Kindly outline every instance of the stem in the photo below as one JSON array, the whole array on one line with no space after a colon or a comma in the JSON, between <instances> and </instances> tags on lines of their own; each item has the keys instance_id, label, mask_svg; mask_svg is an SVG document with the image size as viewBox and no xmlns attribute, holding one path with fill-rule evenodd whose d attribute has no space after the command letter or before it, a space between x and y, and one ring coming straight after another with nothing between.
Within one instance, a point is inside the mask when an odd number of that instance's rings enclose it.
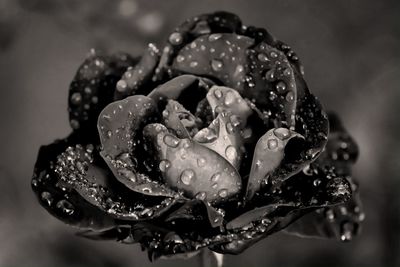
<instances>
[{"instance_id":1,"label":"stem","mask_svg":"<svg viewBox=\"0 0 400 267\"><path fill-rule=\"evenodd\" d=\"M223 265L223 254L216 253L211 251L212 250L204 249L203 249L200 254L201 265L199 266L204 267L222 267Z\"/></svg>"}]
</instances>

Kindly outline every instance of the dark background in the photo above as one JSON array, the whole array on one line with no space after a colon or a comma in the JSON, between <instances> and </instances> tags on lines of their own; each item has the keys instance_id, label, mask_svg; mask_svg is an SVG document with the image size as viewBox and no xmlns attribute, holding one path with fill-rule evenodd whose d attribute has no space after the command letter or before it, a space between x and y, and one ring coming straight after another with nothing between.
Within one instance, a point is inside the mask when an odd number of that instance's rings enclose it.
<instances>
[{"instance_id":1,"label":"dark background","mask_svg":"<svg viewBox=\"0 0 400 267\"><path fill-rule=\"evenodd\" d=\"M96 242L75 237L73 229L52 217L39 205L30 189L30 179L39 146L65 136L70 132L67 116L67 97L69 83L90 48L95 47L110 51L122 50L138 55L148 41L162 44L174 27L186 18L194 15L217 10L227 10L238 14L246 24L266 27L276 36L293 47L304 63L309 87L316 94L327 109L337 111L360 146L361 154L354 173L361 183L361 195L367 213L362 235L349 243L327 240L305 239L278 233L260 242L239 256L226 256L226 266L400 266L400 115L400 17L400 1L350 1L324 1L318 0L294 1L201 1L87 0L0 0L0 141L0 266L116 266L199 266L199 260L194 258L187 261L161 261L151 264L137 245L129 246L111 242Z\"/></svg>"}]
</instances>

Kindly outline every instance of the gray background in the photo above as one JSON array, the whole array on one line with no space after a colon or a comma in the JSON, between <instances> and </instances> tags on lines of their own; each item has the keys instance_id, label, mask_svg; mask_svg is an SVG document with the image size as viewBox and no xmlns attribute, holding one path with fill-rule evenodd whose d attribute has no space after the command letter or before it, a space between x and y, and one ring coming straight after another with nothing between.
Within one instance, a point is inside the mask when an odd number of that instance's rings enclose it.
<instances>
[{"instance_id":1,"label":"gray background","mask_svg":"<svg viewBox=\"0 0 400 267\"><path fill-rule=\"evenodd\" d=\"M183 1L95 0L87 1L69 0L0 0L0 118L1 122L0 141L0 266L138 266L151 265L138 245L129 246L110 242L89 241L74 236L74 230L48 215L38 204L30 188L30 179L39 146L65 136L70 132L67 117L67 97L69 84L77 68L91 47L102 48L109 51L123 50L138 55L147 42L162 43L175 26L189 16L216 10L228 10L239 14L245 24L266 27L276 36L293 47L304 63L308 85L319 98L327 109L337 111L361 147L361 155L353 173L361 182L362 197L367 215L362 235L350 243L310 239L302 239L280 233L263 240L239 256L227 256L225 266L400 266L400 179L400 104L400 56L400 1L325 1L317 0L295 1ZM199 266L198 258L187 261L158 261L151 266Z\"/></svg>"}]
</instances>

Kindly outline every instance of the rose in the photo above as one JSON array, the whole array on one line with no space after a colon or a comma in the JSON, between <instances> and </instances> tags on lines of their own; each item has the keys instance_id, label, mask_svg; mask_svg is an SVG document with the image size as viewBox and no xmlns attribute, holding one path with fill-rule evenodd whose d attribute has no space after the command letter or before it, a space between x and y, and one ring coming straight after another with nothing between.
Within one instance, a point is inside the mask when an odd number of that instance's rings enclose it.
<instances>
[{"instance_id":1,"label":"rose","mask_svg":"<svg viewBox=\"0 0 400 267\"><path fill-rule=\"evenodd\" d=\"M32 181L32 187L44 207L56 217L83 230L80 235L94 239L114 239L127 243L138 242L148 250L150 258L195 252L204 247L223 253L237 254L259 240L292 224L287 230L298 234L327 236L348 240L359 230L358 226L363 217L350 169L358 154L356 145L335 116L331 115L331 130L330 134L328 117L317 100L309 91L303 78L302 67L295 53L285 44L275 39L264 29L243 26L239 18L230 13L218 12L188 20L171 34L161 53L152 43L138 61L126 54L104 56L92 53L79 69L70 87L69 102L70 121L73 131L70 136L40 149Z\"/></svg>"}]
</instances>

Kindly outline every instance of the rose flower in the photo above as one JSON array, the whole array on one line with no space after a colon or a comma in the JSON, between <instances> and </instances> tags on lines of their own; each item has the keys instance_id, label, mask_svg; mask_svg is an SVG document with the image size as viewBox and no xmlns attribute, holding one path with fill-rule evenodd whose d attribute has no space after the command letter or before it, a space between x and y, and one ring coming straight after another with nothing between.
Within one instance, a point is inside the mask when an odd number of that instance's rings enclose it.
<instances>
[{"instance_id":1,"label":"rose flower","mask_svg":"<svg viewBox=\"0 0 400 267\"><path fill-rule=\"evenodd\" d=\"M151 44L139 59L126 54L106 56L92 52L79 69L70 87L69 110L72 132L68 137L40 149L32 181L32 187L42 205L53 215L65 222L80 229L79 234L88 238L104 240L111 239L126 243L139 243L148 251L150 259L183 254L192 254L205 247L220 253L238 254L259 240L281 230L305 236L318 236L348 240L359 231L359 224L363 218L356 184L351 177L351 166L358 156L358 148L335 115L327 115L316 97L311 94L303 78L303 69L296 54L287 45L273 37L264 29L244 26L237 16L222 11L193 18L176 28L162 50Z\"/></svg>"}]
</instances>

